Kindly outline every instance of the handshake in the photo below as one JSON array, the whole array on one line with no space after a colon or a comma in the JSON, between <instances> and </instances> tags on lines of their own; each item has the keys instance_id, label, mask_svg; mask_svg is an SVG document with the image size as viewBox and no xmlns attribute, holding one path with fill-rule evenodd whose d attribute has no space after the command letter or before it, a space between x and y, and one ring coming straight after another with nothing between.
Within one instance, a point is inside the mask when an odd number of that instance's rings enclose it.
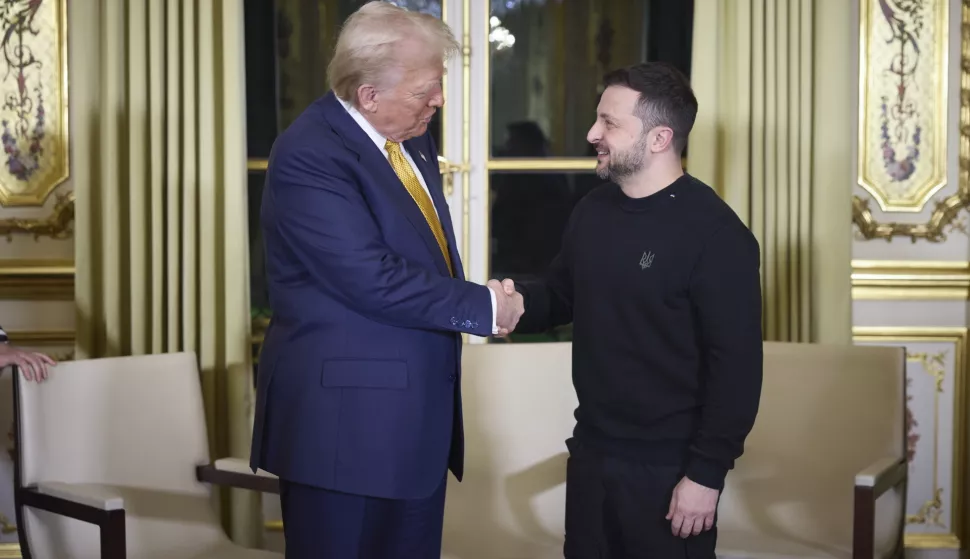
<instances>
[{"instance_id":1,"label":"handshake","mask_svg":"<svg viewBox=\"0 0 970 559\"><path fill-rule=\"evenodd\" d=\"M511 279L506 279L501 282L493 279L488 281L486 286L494 292L496 301L496 324L498 331L495 337L504 337L513 331L524 312L524 300L522 295L515 290L514 283Z\"/></svg>"}]
</instances>

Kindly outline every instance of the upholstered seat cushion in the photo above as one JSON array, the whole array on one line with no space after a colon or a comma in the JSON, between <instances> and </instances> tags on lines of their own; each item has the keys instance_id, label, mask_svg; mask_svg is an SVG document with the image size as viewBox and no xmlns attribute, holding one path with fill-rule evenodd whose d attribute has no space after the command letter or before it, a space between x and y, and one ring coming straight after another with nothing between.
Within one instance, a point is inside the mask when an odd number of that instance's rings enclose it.
<instances>
[{"instance_id":1,"label":"upholstered seat cushion","mask_svg":"<svg viewBox=\"0 0 970 559\"><path fill-rule=\"evenodd\" d=\"M176 493L100 484L75 484L48 482L37 485L39 492L107 510L125 509L128 559L278 559L280 554L234 546L224 534L212 510L211 504L205 494ZM33 537L32 550L35 557L72 557L80 559L96 559L100 557L99 531L96 526L27 508L26 512Z\"/></svg>"},{"instance_id":2,"label":"upholstered seat cushion","mask_svg":"<svg viewBox=\"0 0 970 559\"><path fill-rule=\"evenodd\" d=\"M799 541L796 536L775 537L761 533L719 531L718 538L717 555L718 559L851 559L851 550L833 548L817 542Z\"/></svg>"}]
</instances>

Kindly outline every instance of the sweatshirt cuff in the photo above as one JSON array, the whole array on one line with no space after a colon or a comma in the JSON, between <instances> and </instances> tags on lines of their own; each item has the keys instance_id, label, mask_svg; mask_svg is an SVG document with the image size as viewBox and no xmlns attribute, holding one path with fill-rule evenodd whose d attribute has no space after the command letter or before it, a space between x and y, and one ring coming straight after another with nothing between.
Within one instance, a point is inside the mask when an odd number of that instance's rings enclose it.
<instances>
[{"instance_id":1,"label":"sweatshirt cuff","mask_svg":"<svg viewBox=\"0 0 970 559\"><path fill-rule=\"evenodd\" d=\"M692 481L705 487L719 491L723 489L725 478L727 474L727 469L713 461L695 454L692 457L688 464L686 472L686 477Z\"/></svg>"}]
</instances>

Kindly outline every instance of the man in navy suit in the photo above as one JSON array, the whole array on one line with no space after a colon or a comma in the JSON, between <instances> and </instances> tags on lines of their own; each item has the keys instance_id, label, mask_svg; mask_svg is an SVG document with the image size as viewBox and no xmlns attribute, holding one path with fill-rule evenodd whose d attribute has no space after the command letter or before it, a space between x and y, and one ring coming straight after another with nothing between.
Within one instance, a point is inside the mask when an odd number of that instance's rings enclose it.
<instances>
[{"instance_id":1,"label":"man in navy suit","mask_svg":"<svg viewBox=\"0 0 970 559\"><path fill-rule=\"evenodd\" d=\"M461 332L481 336L502 335L513 330L524 309L520 294L507 294L496 281L486 286L466 282L439 176L436 147L426 127L443 100L441 85L445 60L459 49L449 27L433 17L407 11L384 2L372 2L351 16L342 28L328 72L332 91L309 107L277 140L270 158L261 216L265 242L272 318L261 352L251 466L279 475L287 558L439 559L447 470L461 480L464 450L460 382Z\"/></svg>"}]
</instances>

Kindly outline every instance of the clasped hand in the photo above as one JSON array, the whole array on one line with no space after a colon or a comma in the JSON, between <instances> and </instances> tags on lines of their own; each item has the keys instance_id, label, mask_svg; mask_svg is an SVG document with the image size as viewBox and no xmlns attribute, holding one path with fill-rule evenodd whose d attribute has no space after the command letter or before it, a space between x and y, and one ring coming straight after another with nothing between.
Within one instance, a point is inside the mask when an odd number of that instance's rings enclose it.
<instances>
[{"instance_id":1,"label":"clasped hand","mask_svg":"<svg viewBox=\"0 0 970 559\"><path fill-rule=\"evenodd\" d=\"M504 337L513 331L524 312L524 300L521 294L516 291L512 280L506 279L501 282L493 279L488 281L486 286L493 291L496 297L496 325L498 329L497 337Z\"/></svg>"}]
</instances>

